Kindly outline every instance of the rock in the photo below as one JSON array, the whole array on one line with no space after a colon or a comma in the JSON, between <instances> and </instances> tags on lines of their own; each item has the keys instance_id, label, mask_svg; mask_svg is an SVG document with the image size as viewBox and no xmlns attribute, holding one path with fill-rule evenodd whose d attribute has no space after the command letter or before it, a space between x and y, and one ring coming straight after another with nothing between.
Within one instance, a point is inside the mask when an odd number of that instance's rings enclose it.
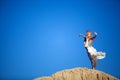
<instances>
[{"instance_id":1,"label":"rock","mask_svg":"<svg viewBox=\"0 0 120 80\"><path fill-rule=\"evenodd\" d=\"M84 68L73 68L75 69L64 70L56 73L51 76L47 77L42 77L34 79L35 80L120 80L108 74L101 71L95 70Z\"/></svg>"}]
</instances>

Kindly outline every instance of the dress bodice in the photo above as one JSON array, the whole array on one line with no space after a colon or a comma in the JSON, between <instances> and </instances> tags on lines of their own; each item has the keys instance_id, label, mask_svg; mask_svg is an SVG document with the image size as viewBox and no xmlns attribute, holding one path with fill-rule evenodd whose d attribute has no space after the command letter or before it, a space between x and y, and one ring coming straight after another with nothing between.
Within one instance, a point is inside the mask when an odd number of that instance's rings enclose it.
<instances>
[{"instance_id":1,"label":"dress bodice","mask_svg":"<svg viewBox=\"0 0 120 80\"><path fill-rule=\"evenodd\" d=\"M92 42L94 41L88 38L85 38L84 42L84 46L87 47L88 47L92 46Z\"/></svg>"}]
</instances>

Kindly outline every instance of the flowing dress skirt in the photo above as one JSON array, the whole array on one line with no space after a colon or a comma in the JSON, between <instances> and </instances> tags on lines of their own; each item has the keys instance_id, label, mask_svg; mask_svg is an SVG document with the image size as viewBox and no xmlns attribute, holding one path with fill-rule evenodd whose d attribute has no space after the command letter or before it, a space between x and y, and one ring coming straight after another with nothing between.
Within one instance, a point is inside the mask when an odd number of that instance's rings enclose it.
<instances>
[{"instance_id":1,"label":"flowing dress skirt","mask_svg":"<svg viewBox=\"0 0 120 80\"><path fill-rule=\"evenodd\" d=\"M105 52L99 51L98 53L97 50L92 46L88 46L86 47L87 49L89 54L92 55L94 55L98 58L96 59L101 59L105 58Z\"/></svg>"}]
</instances>

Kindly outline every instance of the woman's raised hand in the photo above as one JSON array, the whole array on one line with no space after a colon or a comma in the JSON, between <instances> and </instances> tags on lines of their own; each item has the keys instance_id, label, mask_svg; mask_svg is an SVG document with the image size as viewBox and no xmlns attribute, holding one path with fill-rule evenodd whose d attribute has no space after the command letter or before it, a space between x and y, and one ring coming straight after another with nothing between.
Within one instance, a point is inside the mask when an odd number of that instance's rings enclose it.
<instances>
[{"instance_id":1,"label":"woman's raised hand","mask_svg":"<svg viewBox=\"0 0 120 80\"><path fill-rule=\"evenodd\" d=\"M94 32L95 35L97 35L97 32Z\"/></svg>"}]
</instances>

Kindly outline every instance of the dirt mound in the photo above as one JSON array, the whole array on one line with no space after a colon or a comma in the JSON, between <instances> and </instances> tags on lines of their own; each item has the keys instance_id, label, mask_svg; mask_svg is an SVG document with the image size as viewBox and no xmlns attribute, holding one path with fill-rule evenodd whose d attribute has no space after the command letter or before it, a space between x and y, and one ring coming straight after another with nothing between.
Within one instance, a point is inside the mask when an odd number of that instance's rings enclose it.
<instances>
[{"instance_id":1,"label":"dirt mound","mask_svg":"<svg viewBox=\"0 0 120 80\"><path fill-rule=\"evenodd\" d=\"M73 68L75 69L64 70L56 73L51 76L46 77L42 77L34 79L35 80L120 80L108 74L101 71L95 70L84 68Z\"/></svg>"}]
</instances>

